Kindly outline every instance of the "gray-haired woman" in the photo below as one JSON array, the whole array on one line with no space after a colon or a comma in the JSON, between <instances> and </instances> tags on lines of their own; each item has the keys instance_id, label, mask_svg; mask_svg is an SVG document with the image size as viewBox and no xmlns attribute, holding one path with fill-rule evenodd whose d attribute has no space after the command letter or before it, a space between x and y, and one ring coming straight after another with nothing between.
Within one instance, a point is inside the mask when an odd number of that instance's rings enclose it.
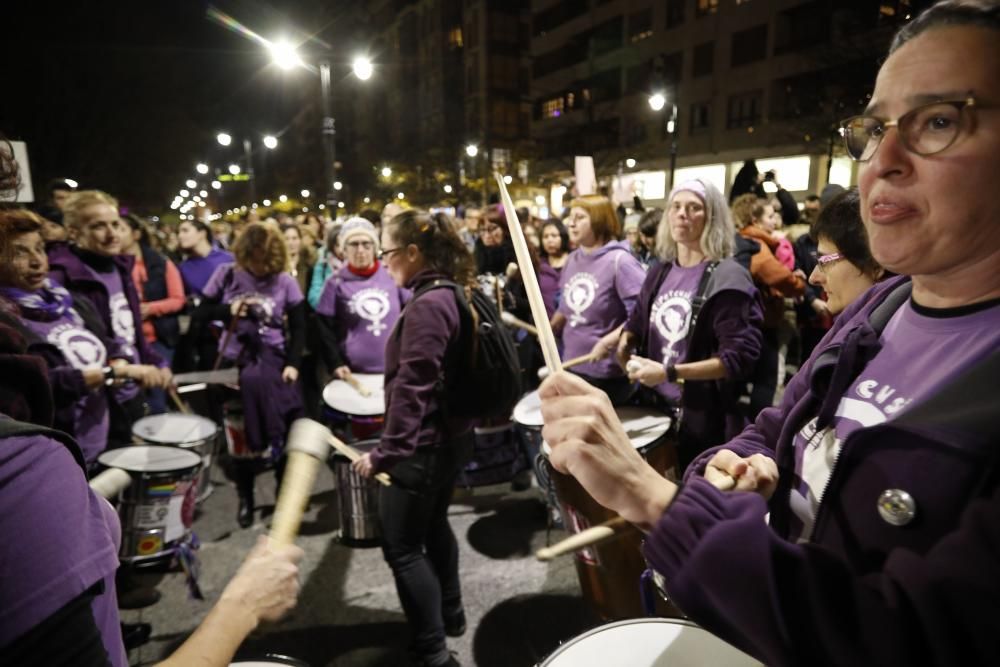
<instances>
[{"instance_id":1,"label":"gray-haired woman","mask_svg":"<svg viewBox=\"0 0 1000 667\"><path fill-rule=\"evenodd\" d=\"M619 361L629 369L629 378L652 390L644 393L652 403L675 415L684 414L679 429L678 459L682 467L702 451L737 435L747 423L737 403L739 384L753 368L760 351L762 313L757 291L748 272L732 259L734 240L733 224L723 196L713 185L699 180L691 180L674 187L657 234L657 253L661 262L650 270L640 291L638 303L625 326L618 347Z\"/></svg>"}]
</instances>

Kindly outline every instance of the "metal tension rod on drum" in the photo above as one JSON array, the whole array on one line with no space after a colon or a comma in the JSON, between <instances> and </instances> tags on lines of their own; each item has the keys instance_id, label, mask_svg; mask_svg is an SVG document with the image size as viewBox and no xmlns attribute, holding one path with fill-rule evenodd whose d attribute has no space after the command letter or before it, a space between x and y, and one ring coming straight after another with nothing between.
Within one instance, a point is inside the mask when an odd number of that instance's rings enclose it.
<instances>
[{"instance_id":1,"label":"metal tension rod on drum","mask_svg":"<svg viewBox=\"0 0 1000 667\"><path fill-rule=\"evenodd\" d=\"M331 434L328 439L330 445L336 450L353 462L363 457L361 453L338 439ZM385 473L377 473L374 477L379 482L385 486L391 486L391 478Z\"/></svg>"},{"instance_id":2,"label":"metal tension rod on drum","mask_svg":"<svg viewBox=\"0 0 1000 667\"><path fill-rule=\"evenodd\" d=\"M559 372L562 368L556 342L544 304L536 274L532 264L527 244L511 198L502 177L497 171L493 173L499 188L503 207L523 284L527 295L533 320L538 331L538 338L549 373Z\"/></svg>"},{"instance_id":3,"label":"metal tension rod on drum","mask_svg":"<svg viewBox=\"0 0 1000 667\"><path fill-rule=\"evenodd\" d=\"M559 556L601 543L620 534L630 527L629 523L621 517L614 518L570 536L550 546L539 549L535 555L539 561L549 561Z\"/></svg>"}]
</instances>

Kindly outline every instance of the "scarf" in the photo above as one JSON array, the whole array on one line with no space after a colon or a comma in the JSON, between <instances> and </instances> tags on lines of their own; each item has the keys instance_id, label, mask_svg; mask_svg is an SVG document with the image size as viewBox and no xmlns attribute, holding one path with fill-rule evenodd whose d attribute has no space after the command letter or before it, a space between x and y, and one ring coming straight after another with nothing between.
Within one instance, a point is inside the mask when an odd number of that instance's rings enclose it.
<instances>
[{"instance_id":1,"label":"scarf","mask_svg":"<svg viewBox=\"0 0 1000 667\"><path fill-rule=\"evenodd\" d=\"M53 321L63 317L72 305L72 297L66 289L47 278L41 290L29 291L7 286L0 287L0 294L17 304L25 318L40 321Z\"/></svg>"},{"instance_id":2,"label":"scarf","mask_svg":"<svg viewBox=\"0 0 1000 667\"><path fill-rule=\"evenodd\" d=\"M360 277L367 278L375 274L379 267L380 266L378 260L375 260L371 266L367 268L359 268L355 267L348 262L347 265L348 270L353 274Z\"/></svg>"}]
</instances>

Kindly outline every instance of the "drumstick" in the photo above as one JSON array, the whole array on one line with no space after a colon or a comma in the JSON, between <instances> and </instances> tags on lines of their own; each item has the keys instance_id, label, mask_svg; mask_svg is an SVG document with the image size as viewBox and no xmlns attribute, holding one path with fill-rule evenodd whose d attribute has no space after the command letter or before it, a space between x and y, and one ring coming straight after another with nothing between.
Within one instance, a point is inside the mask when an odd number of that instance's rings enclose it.
<instances>
[{"instance_id":1,"label":"drumstick","mask_svg":"<svg viewBox=\"0 0 1000 667\"><path fill-rule=\"evenodd\" d=\"M132 479L128 472L118 468L109 468L93 478L89 482L90 488L97 494L106 499L110 499L116 496L131 484Z\"/></svg>"},{"instance_id":2,"label":"drumstick","mask_svg":"<svg viewBox=\"0 0 1000 667\"><path fill-rule=\"evenodd\" d=\"M270 538L281 546L293 543L299 529L303 513L314 485L320 463L326 460L329 450L327 441L330 431L322 425L312 420L303 418L295 421L291 428L288 439L288 461L276 506L270 534Z\"/></svg>"},{"instance_id":3,"label":"drumstick","mask_svg":"<svg viewBox=\"0 0 1000 667\"><path fill-rule=\"evenodd\" d=\"M522 280L528 299L533 320L538 331L538 337L545 361L550 373L558 372L562 368L554 334L553 334L527 244L512 201L502 177L498 172L494 172L501 196L502 203Z\"/></svg>"},{"instance_id":4,"label":"drumstick","mask_svg":"<svg viewBox=\"0 0 1000 667\"><path fill-rule=\"evenodd\" d=\"M578 365L595 361L595 358L591 352L568 360L563 362L562 366L564 370ZM549 375L547 367L541 367L538 372L539 379L544 379Z\"/></svg>"},{"instance_id":5,"label":"drumstick","mask_svg":"<svg viewBox=\"0 0 1000 667\"><path fill-rule=\"evenodd\" d=\"M363 455L359 452L330 434L328 440L331 446L346 457L352 462L362 458ZM385 486L391 486L391 478L385 473L377 473L374 478Z\"/></svg>"},{"instance_id":6,"label":"drumstick","mask_svg":"<svg viewBox=\"0 0 1000 667\"><path fill-rule=\"evenodd\" d=\"M586 529L552 545L538 550L535 555L539 561L549 561L559 556L591 546L595 545L611 538L627 529L631 525L621 517L616 517L598 525Z\"/></svg>"},{"instance_id":7,"label":"drumstick","mask_svg":"<svg viewBox=\"0 0 1000 667\"><path fill-rule=\"evenodd\" d=\"M167 389L167 392L171 399L180 412L184 414L191 414L190 410L182 400L178 394L176 387L172 386Z\"/></svg>"},{"instance_id":8,"label":"drumstick","mask_svg":"<svg viewBox=\"0 0 1000 667\"><path fill-rule=\"evenodd\" d=\"M533 325L518 318L508 311L503 311L501 314L501 318L504 323L514 327L522 329L535 336L538 336L538 329Z\"/></svg>"},{"instance_id":9,"label":"drumstick","mask_svg":"<svg viewBox=\"0 0 1000 667\"><path fill-rule=\"evenodd\" d=\"M366 398L371 396L372 392L359 381L349 370L348 373L344 380L362 396Z\"/></svg>"},{"instance_id":10,"label":"drumstick","mask_svg":"<svg viewBox=\"0 0 1000 667\"><path fill-rule=\"evenodd\" d=\"M213 366L212 371L218 371L223 359L223 354L234 331L240 318L239 313L235 315L233 315L228 327L224 333L217 357ZM242 307L241 305L240 311L242 311Z\"/></svg>"}]
</instances>

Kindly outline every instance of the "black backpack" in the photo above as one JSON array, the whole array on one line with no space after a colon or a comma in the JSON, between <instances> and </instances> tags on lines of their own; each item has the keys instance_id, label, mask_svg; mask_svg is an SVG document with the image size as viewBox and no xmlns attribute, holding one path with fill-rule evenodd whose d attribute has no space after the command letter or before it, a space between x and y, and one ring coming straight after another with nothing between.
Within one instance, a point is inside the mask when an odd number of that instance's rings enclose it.
<instances>
[{"instance_id":1,"label":"black backpack","mask_svg":"<svg viewBox=\"0 0 1000 667\"><path fill-rule=\"evenodd\" d=\"M417 290L413 297L414 301L430 290L446 287L453 289L458 304L461 322L458 350L446 358L443 408L449 416L476 418L500 417L507 418L522 395L521 372L515 343L508 329L504 326L495 306L480 290L472 289L471 305L463 287L452 281L437 279ZM401 324L397 330L402 334Z\"/></svg>"}]
</instances>

